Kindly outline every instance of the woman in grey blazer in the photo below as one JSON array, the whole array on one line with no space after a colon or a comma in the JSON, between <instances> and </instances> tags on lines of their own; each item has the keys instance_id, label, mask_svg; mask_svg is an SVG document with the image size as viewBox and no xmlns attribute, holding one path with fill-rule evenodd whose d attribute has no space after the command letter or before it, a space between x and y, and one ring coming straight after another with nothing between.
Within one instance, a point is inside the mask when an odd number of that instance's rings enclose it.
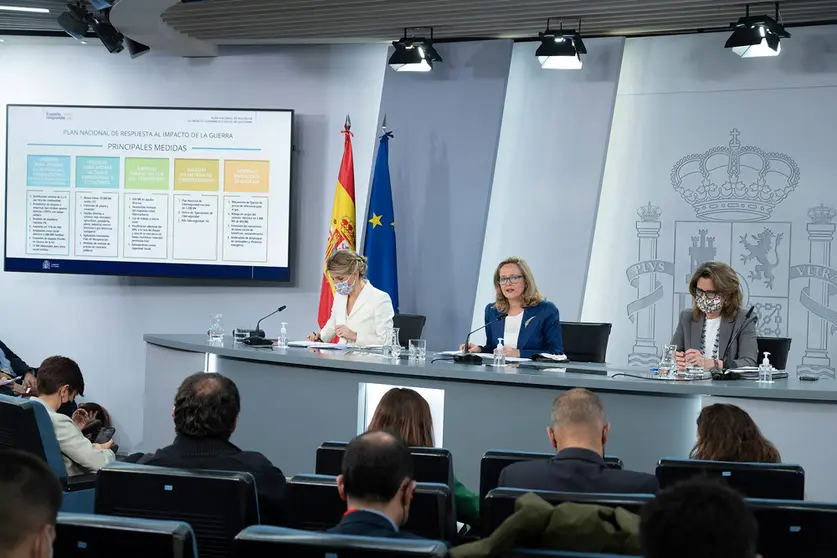
<instances>
[{"instance_id":1,"label":"woman in grey blazer","mask_svg":"<svg viewBox=\"0 0 837 558\"><path fill-rule=\"evenodd\" d=\"M758 354L755 325L757 318L751 310L741 309L742 295L737 274L730 266L722 262L710 261L702 264L694 273L688 286L694 300L694 308L685 310L680 315L678 325L671 341L678 348L674 358L681 369L690 364L701 366L705 369L730 369L756 365Z\"/></svg>"}]
</instances>

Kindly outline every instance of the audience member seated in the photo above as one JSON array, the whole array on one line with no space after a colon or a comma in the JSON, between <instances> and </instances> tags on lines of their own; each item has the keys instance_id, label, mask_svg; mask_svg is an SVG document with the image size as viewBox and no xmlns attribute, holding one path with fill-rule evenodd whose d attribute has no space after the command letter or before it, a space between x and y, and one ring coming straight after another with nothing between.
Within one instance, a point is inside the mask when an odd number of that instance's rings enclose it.
<instances>
[{"instance_id":1,"label":"audience member seated","mask_svg":"<svg viewBox=\"0 0 837 558\"><path fill-rule=\"evenodd\" d=\"M286 480L281 470L276 467L262 454L254 451L243 451L229 441L236 428L241 406L239 392L234 382L221 374L198 372L183 380L175 396L173 415L176 436L172 444L147 455L135 454L125 460L141 464L184 469L222 470L251 473L256 481L261 520L263 524L282 525L285 514L285 497Z\"/></svg>"},{"instance_id":2,"label":"audience member seated","mask_svg":"<svg viewBox=\"0 0 837 558\"><path fill-rule=\"evenodd\" d=\"M418 539L417 535L400 531L400 527L406 524L416 484L413 480L413 461L407 445L394 434L378 430L371 430L353 439L347 446L342 465L342 474L336 479L340 498L347 502L348 509L339 524L327 532L337 534Z\"/></svg>"},{"instance_id":3,"label":"audience member seated","mask_svg":"<svg viewBox=\"0 0 837 558\"><path fill-rule=\"evenodd\" d=\"M720 403L704 407L699 415L697 422L697 441L690 454L691 459L718 461L765 463L781 463L781 457L776 447L762 435L761 431L747 412L734 405Z\"/></svg>"},{"instance_id":4,"label":"audience member seated","mask_svg":"<svg viewBox=\"0 0 837 558\"><path fill-rule=\"evenodd\" d=\"M386 430L397 433L408 446L419 447L434 447L432 414L428 402L415 390L404 388L393 388L386 393L379 403L368 427L369 429ZM458 480L454 479L454 492L457 520L475 527L480 524L479 496L469 490Z\"/></svg>"},{"instance_id":5,"label":"audience member seated","mask_svg":"<svg viewBox=\"0 0 837 558\"><path fill-rule=\"evenodd\" d=\"M0 374L5 374L11 378L15 378L22 377L22 382L17 382L11 385L11 390L17 394L25 394L28 389L30 392L36 392L37 388L37 381L35 377L35 370L22 359L12 351L0 340Z\"/></svg>"},{"instance_id":6,"label":"audience member seated","mask_svg":"<svg viewBox=\"0 0 837 558\"><path fill-rule=\"evenodd\" d=\"M641 512L640 535L644 558L753 558L757 556L757 524L753 514L740 494L719 481L702 478L696 478L675 485L662 491L656 498L644 506Z\"/></svg>"},{"instance_id":7,"label":"audience member seated","mask_svg":"<svg viewBox=\"0 0 837 558\"><path fill-rule=\"evenodd\" d=\"M62 499L62 488L57 478L45 462L33 455L13 450L0 450L0 556L7 558L50 558L52 555L57 515Z\"/></svg>"},{"instance_id":8,"label":"audience member seated","mask_svg":"<svg viewBox=\"0 0 837 558\"><path fill-rule=\"evenodd\" d=\"M604 450L610 426L606 421L603 407L599 398L588 390L579 388L571 390L555 399L552 411L552 426L546 428L551 443L558 453L550 460L537 460L515 463L505 468L501 473L498 483L500 487L571 492L624 493L655 493L659 488L656 478L649 474L608 468L603 460Z\"/></svg>"},{"instance_id":9,"label":"audience member seated","mask_svg":"<svg viewBox=\"0 0 837 558\"><path fill-rule=\"evenodd\" d=\"M46 358L39 368L37 376L39 396L32 401L37 401L45 406L52 422L58 444L69 476L83 474L97 471L115 459L114 452L110 449L113 445L113 439L103 444L95 444L86 438L70 417L58 412L59 407L75 401L75 397L84 393L84 379L78 364L69 358L60 356Z\"/></svg>"}]
</instances>

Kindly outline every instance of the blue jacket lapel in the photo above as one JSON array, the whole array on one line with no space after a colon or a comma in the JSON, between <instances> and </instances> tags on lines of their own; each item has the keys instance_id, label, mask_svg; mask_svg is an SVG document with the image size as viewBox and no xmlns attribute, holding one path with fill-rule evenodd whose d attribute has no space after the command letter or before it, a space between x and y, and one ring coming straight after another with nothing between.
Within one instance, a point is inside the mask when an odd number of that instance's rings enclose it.
<instances>
[{"instance_id":1,"label":"blue jacket lapel","mask_svg":"<svg viewBox=\"0 0 837 558\"><path fill-rule=\"evenodd\" d=\"M525 348L526 344L529 340L532 334L537 328L537 324L538 320L536 307L526 307L524 311L517 343L517 349Z\"/></svg>"}]
</instances>

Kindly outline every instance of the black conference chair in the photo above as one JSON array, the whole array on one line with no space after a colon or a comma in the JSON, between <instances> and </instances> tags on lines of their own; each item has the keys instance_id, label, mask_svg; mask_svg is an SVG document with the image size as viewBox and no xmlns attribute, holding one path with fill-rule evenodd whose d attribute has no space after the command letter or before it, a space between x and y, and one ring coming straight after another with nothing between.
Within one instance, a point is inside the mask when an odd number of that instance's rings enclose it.
<instances>
[{"instance_id":1,"label":"black conference chair","mask_svg":"<svg viewBox=\"0 0 837 558\"><path fill-rule=\"evenodd\" d=\"M758 522L758 551L765 558L823 558L837 556L837 531L834 527L837 523L837 504L832 503L800 502L790 502L782 500L766 500L750 499L748 502Z\"/></svg>"},{"instance_id":2,"label":"black conference chair","mask_svg":"<svg viewBox=\"0 0 837 558\"><path fill-rule=\"evenodd\" d=\"M258 526L245 529L235 538L233 558L273 558L277 556L292 556L296 558L322 558L327 555L343 558L362 558L367 556L383 558L415 557L420 558L441 558L447 555L448 548L443 542L428 540L417 540L355 536L321 533L276 527Z\"/></svg>"},{"instance_id":3,"label":"black conference chair","mask_svg":"<svg viewBox=\"0 0 837 558\"><path fill-rule=\"evenodd\" d=\"M426 322L426 316L421 315L401 314L395 314L393 318L393 327L399 328L399 344L403 347L409 347L409 339L420 339Z\"/></svg>"},{"instance_id":4,"label":"black conference chair","mask_svg":"<svg viewBox=\"0 0 837 558\"><path fill-rule=\"evenodd\" d=\"M757 363L761 362L764 352L770 352L769 359L773 367L779 370L785 370L791 345L792 338L772 337L757 337L758 354Z\"/></svg>"},{"instance_id":5,"label":"black conference chair","mask_svg":"<svg viewBox=\"0 0 837 558\"><path fill-rule=\"evenodd\" d=\"M498 487L499 479L502 470L509 465L523 461L552 459L556 453L545 453L504 450L489 450L483 455L480 465L480 501L484 500L489 491ZM618 456L605 456L604 461L608 468L615 469L622 469L624 464Z\"/></svg>"},{"instance_id":6,"label":"black conference chair","mask_svg":"<svg viewBox=\"0 0 837 558\"><path fill-rule=\"evenodd\" d=\"M534 493L553 505L557 505L567 502L594 504L612 507L620 507L637 514L643 505L655 497L649 494L608 494L538 491L504 488L497 488L490 491L481 505L483 512L483 536L489 536L508 517L514 513L515 501L521 496L527 493Z\"/></svg>"},{"instance_id":7,"label":"black conference chair","mask_svg":"<svg viewBox=\"0 0 837 558\"><path fill-rule=\"evenodd\" d=\"M193 530L187 523L179 522L117 517L86 514L62 514L58 516L54 546L54 555L59 558L92 558L106 556L125 556L128 548L132 556L146 556L156 558L195 558L198 556Z\"/></svg>"},{"instance_id":8,"label":"black conference chair","mask_svg":"<svg viewBox=\"0 0 837 558\"><path fill-rule=\"evenodd\" d=\"M453 489L454 482L452 456L449 450L442 448L411 447L410 451L413 458L415 481L421 482L446 484ZM341 474L342 461L348 442L328 441L323 443L318 447L316 455L315 474L336 476Z\"/></svg>"},{"instance_id":9,"label":"black conference chair","mask_svg":"<svg viewBox=\"0 0 837 558\"><path fill-rule=\"evenodd\" d=\"M722 479L745 496L749 498L762 498L786 500L804 500L804 489L805 475L802 466L786 464L741 463L671 459L663 459L658 462L656 476L662 490L680 481L700 475Z\"/></svg>"},{"instance_id":10,"label":"black conference chair","mask_svg":"<svg viewBox=\"0 0 837 558\"><path fill-rule=\"evenodd\" d=\"M306 474L293 476L288 482L287 490L289 509L293 510L289 519L289 527L310 531L324 531L338 524L346 510L346 503L340 498L336 484L336 477L331 476ZM429 539L453 541L457 535L455 517L452 513L453 505L453 494L449 487L443 484L431 483L418 483L411 506L410 515L404 529Z\"/></svg>"},{"instance_id":11,"label":"black conference chair","mask_svg":"<svg viewBox=\"0 0 837 558\"><path fill-rule=\"evenodd\" d=\"M503 558L527 558L531 557L546 558L631 558L630 556L624 555L616 555L592 553L552 550L530 549L513 549L503 554Z\"/></svg>"},{"instance_id":12,"label":"black conference chair","mask_svg":"<svg viewBox=\"0 0 837 558\"><path fill-rule=\"evenodd\" d=\"M96 490L95 513L123 517L135 517L186 522L193 528L200 558L226 558L231 551L234 537L247 526L260 524L255 481L250 473L197 470L186 470L121 463L114 463L100 470Z\"/></svg>"},{"instance_id":13,"label":"black conference chair","mask_svg":"<svg viewBox=\"0 0 837 558\"><path fill-rule=\"evenodd\" d=\"M22 398L0 395L0 448L16 449L36 455L47 463L59 479L63 489L63 495L61 511L81 513L93 513L94 491L96 483L96 474L68 476L48 411L40 403Z\"/></svg>"},{"instance_id":14,"label":"black conference chair","mask_svg":"<svg viewBox=\"0 0 837 558\"><path fill-rule=\"evenodd\" d=\"M602 363L606 362L606 355L609 338L613 324L605 323L561 322L562 332L562 340L564 352L570 362L581 362Z\"/></svg>"}]
</instances>

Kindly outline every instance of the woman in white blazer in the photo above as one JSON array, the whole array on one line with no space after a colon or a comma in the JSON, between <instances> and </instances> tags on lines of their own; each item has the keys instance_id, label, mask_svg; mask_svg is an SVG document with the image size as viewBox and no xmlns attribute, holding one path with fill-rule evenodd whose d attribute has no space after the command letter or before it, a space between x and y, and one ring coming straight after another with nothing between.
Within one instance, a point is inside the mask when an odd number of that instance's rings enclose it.
<instances>
[{"instance_id":1,"label":"woman in white blazer","mask_svg":"<svg viewBox=\"0 0 837 558\"><path fill-rule=\"evenodd\" d=\"M309 340L328 342L338 336L341 343L347 343L363 346L385 344L387 332L393 327L394 310L388 293L375 288L365 277L368 270L367 259L350 250L338 250L327 260L326 270L335 286L335 294L330 318L320 332L309 334Z\"/></svg>"}]
</instances>

